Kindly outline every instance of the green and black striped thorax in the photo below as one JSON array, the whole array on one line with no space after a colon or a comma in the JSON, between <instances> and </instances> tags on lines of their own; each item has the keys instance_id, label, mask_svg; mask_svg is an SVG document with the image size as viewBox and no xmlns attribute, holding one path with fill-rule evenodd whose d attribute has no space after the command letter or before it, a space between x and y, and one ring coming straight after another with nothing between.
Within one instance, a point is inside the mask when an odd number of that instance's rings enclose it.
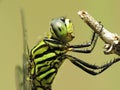
<instances>
[{"instance_id":1,"label":"green and black striped thorax","mask_svg":"<svg viewBox=\"0 0 120 90\"><path fill-rule=\"evenodd\" d=\"M29 73L30 78L31 82L32 90L51 90L51 85L53 81L55 76L56 76L59 66L60 67L64 60L64 55L68 50L67 46L68 47L69 46L68 42L72 40L75 37L71 34L73 33L73 29L72 24L69 19L63 18L63 17L61 18L53 19L50 24L51 28L50 29L52 35L50 36L52 37L47 37L42 40L31 50L30 54L30 58Z\"/></svg>"}]
</instances>

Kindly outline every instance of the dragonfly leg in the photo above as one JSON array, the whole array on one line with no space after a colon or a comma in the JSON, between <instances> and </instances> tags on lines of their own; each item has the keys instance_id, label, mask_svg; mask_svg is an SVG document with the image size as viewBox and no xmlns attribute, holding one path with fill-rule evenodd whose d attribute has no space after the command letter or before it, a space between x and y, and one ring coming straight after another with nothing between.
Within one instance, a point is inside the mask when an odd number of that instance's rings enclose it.
<instances>
[{"instance_id":1,"label":"dragonfly leg","mask_svg":"<svg viewBox=\"0 0 120 90\"><path fill-rule=\"evenodd\" d=\"M77 45L71 45L68 47L72 48L71 51L81 53L91 53L93 50L96 44L98 38L98 34L97 34L94 32L92 36L92 38L90 42L85 44ZM90 49L86 49L86 46L88 48L89 47L91 46L91 48ZM84 48L84 50L80 50L80 48Z\"/></svg>"},{"instance_id":2,"label":"dragonfly leg","mask_svg":"<svg viewBox=\"0 0 120 90\"><path fill-rule=\"evenodd\" d=\"M92 75L97 75L101 73L107 69L113 64L119 61L120 61L120 58L115 59L112 61L110 61L110 62L100 66L96 65L93 65L79 59L70 55L66 55L67 58L76 66L80 68L86 72Z\"/></svg>"}]
</instances>

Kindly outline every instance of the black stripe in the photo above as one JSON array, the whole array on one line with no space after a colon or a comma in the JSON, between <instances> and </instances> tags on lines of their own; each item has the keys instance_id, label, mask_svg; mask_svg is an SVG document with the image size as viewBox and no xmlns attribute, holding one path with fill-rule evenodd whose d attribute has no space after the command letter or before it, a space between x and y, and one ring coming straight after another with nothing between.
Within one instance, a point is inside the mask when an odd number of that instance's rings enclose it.
<instances>
[{"instance_id":1,"label":"black stripe","mask_svg":"<svg viewBox=\"0 0 120 90\"><path fill-rule=\"evenodd\" d=\"M41 82L43 79L46 79L50 77L49 75L51 75L55 73L57 73L57 69L52 67L53 68L49 68L48 70L38 74L38 75L35 76L37 77L42 76L40 75L47 73L45 72L49 72L49 70L54 69L55 69L55 71L50 73L45 77L42 79L41 78Z\"/></svg>"},{"instance_id":2,"label":"black stripe","mask_svg":"<svg viewBox=\"0 0 120 90\"><path fill-rule=\"evenodd\" d=\"M34 58L35 59L39 58L51 52L51 50L52 49L48 48L49 49L44 52L40 54L36 54Z\"/></svg>"},{"instance_id":3,"label":"black stripe","mask_svg":"<svg viewBox=\"0 0 120 90\"><path fill-rule=\"evenodd\" d=\"M44 63L47 61L51 61L51 60L55 63L52 63L54 67L57 63L58 65L58 62L54 62L54 59L55 61L58 57L59 56L55 56L50 58L49 58L43 62L40 62L35 65L38 65ZM45 65L37 68L38 70L38 71L42 68L47 66L49 65ZM63 60L59 61L62 62L62 61ZM51 65L50 66L51 68Z\"/></svg>"},{"instance_id":4,"label":"black stripe","mask_svg":"<svg viewBox=\"0 0 120 90\"><path fill-rule=\"evenodd\" d=\"M47 70L43 72L38 73L36 76L37 77L41 76L41 75L46 73L47 72L52 69L55 69L53 68L54 67L50 68Z\"/></svg>"},{"instance_id":5,"label":"black stripe","mask_svg":"<svg viewBox=\"0 0 120 90\"><path fill-rule=\"evenodd\" d=\"M52 75L57 73L57 69L56 71L47 75L44 79L48 80ZM46 83L48 84L52 84L53 81L55 77L54 77L50 83Z\"/></svg>"},{"instance_id":6,"label":"black stripe","mask_svg":"<svg viewBox=\"0 0 120 90\"><path fill-rule=\"evenodd\" d=\"M40 68L41 69L45 67L49 65L43 65L45 66L38 67L38 73L40 71L41 74Z\"/></svg>"},{"instance_id":7,"label":"black stripe","mask_svg":"<svg viewBox=\"0 0 120 90\"><path fill-rule=\"evenodd\" d=\"M49 54L47 53L52 53L53 52L54 54L56 50L62 51L60 50L61 49L57 47L55 48L54 46L54 49L51 49L49 46L48 50L47 50L44 52L40 54L36 54L34 58L35 59L42 57L44 55Z\"/></svg>"},{"instance_id":8,"label":"black stripe","mask_svg":"<svg viewBox=\"0 0 120 90\"><path fill-rule=\"evenodd\" d=\"M45 60L37 62L36 65L39 64L45 63L47 61L55 60L58 56L59 55L55 55L55 56L48 58Z\"/></svg>"},{"instance_id":9,"label":"black stripe","mask_svg":"<svg viewBox=\"0 0 120 90\"><path fill-rule=\"evenodd\" d=\"M32 52L34 50L34 51L33 54L34 53L41 48L44 47L49 46L46 44L44 44L40 46L37 48L36 47L40 44L38 43L39 44L35 45L31 51ZM35 51L34 48L35 48L36 48Z\"/></svg>"}]
</instances>

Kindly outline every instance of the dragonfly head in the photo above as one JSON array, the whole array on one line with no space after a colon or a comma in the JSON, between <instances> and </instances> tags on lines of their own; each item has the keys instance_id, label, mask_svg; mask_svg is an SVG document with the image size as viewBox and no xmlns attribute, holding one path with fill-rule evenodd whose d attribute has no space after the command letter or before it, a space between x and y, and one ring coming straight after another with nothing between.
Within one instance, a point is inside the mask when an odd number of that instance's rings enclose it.
<instances>
[{"instance_id":1,"label":"dragonfly head","mask_svg":"<svg viewBox=\"0 0 120 90\"><path fill-rule=\"evenodd\" d=\"M62 17L60 18L56 18L51 21L50 26L51 26L50 30L53 38L54 38L63 42L67 42L71 41L74 37L73 32L73 26L70 20L65 18L66 17Z\"/></svg>"}]
</instances>

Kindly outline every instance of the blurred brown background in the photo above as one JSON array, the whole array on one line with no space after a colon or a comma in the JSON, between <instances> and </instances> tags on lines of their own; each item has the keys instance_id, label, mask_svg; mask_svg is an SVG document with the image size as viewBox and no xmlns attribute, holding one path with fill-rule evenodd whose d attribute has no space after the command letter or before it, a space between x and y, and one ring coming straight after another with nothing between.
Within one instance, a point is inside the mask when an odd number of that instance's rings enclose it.
<instances>
[{"instance_id":1,"label":"blurred brown background","mask_svg":"<svg viewBox=\"0 0 120 90\"><path fill-rule=\"evenodd\" d=\"M83 9L87 11L94 17L99 21L103 22L102 23L109 31L120 34L119 28L120 24L120 16L119 5L120 1L118 0L69 0L71 1L65 0L12 0L0 0L0 54L0 90L16 90L15 81L15 66L17 65L21 65L22 67L22 54L23 50L22 35L22 30L20 14L20 7L22 7L25 13L26 26L28 31L28 37L29 47L32 48L36 43L38 41L43 38L46 34L47 33L49 33L49 23L52 18L60 17L61 16L65 16L71 19L74 25L74 30L76 38L70 43L73 44L79 44L84 42L84 43L90 40L92 34L92 30L81 20L77 14L78 11ZM120 80L120 63L117 63L101 74L96 76L92 76L86 73L69 62L69 60L66 60L59 70L59 71L54 81L53 86L53 90L120 90L120 84L119 86ZM119 57L115 55L104 56L103 52L103 48L104 44L99 38L97 45L95 49L91 54L87 55L83 54L69 53L87 62L94 64L101 65L111 60L115 57Z\"/></svg>"}]
</instances>

